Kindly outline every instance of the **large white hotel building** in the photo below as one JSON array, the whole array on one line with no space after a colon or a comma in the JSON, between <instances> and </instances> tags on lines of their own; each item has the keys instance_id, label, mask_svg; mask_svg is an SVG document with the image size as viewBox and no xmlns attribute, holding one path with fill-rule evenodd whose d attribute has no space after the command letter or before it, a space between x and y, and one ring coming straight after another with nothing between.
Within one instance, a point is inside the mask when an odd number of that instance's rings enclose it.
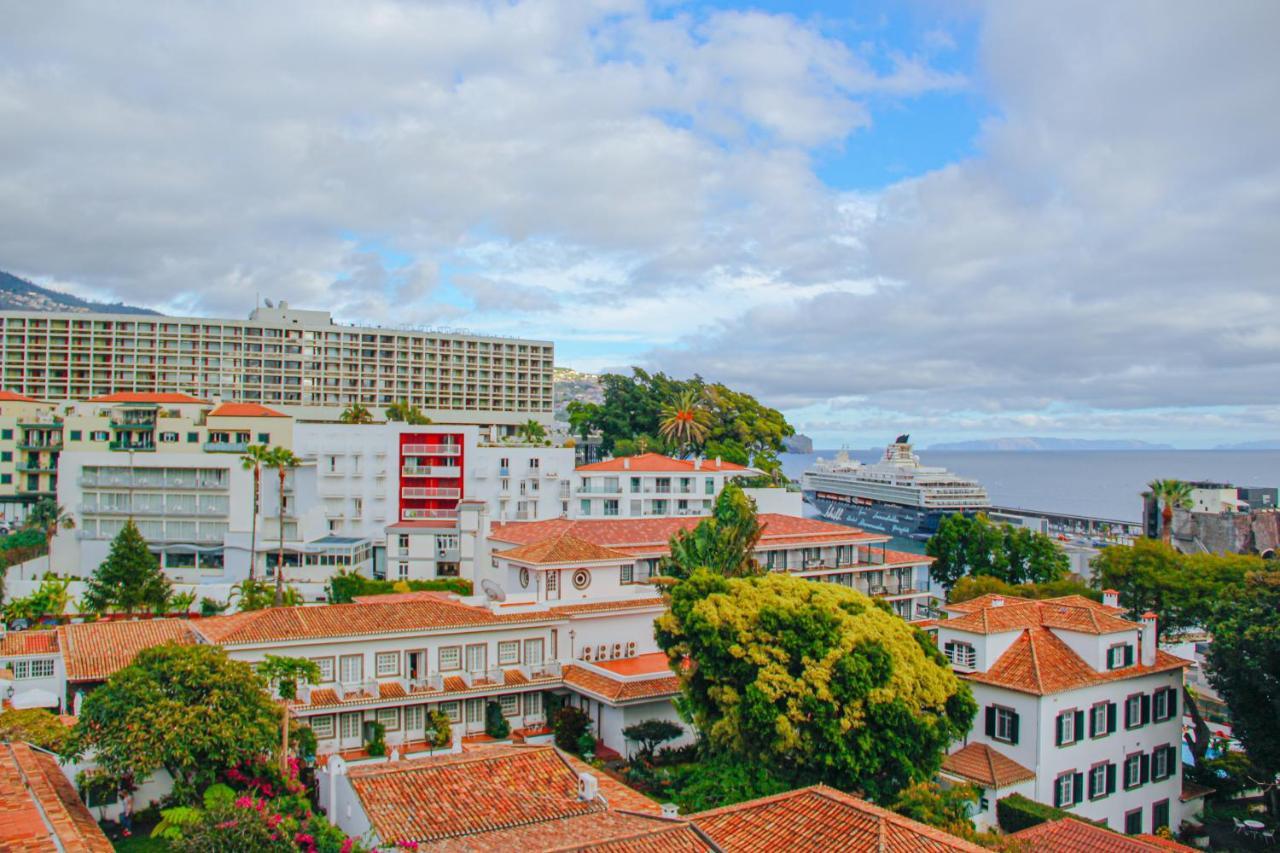
<instances>
[{"instance_id":1,"label":"large white hotel building","mask_svg":"<svg viewBox=\"0 0 1280 853\"><path fill-rule=\"evenodd\" d=\"M413 330L339 325L328 312L292 309L282 302L278 307L254 309L247 320L188 318L141 314L0 312L0 387L41 400L84 400L115 392L179 392L207 399L222 398L266 404L290 410L302 408L338 410L355 403L377 409L405 399L436 421L511 428L530 419L551 423L554 349L552 342Z\"/></svg>"}]
</instances>

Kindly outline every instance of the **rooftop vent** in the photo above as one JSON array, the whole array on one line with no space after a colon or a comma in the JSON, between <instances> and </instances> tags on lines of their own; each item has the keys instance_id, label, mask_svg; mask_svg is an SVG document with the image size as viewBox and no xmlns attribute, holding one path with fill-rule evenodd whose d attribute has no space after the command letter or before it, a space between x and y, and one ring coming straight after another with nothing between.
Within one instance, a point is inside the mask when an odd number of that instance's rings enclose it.
<instances>
[{"instance_id":1,"label":"rooftop vent","mask_svg":"<svg viewBox=\"0 0 1280 853\"><path fill-rule=\"evenodd\" d=\"M1004 605L1004 601L1003 597L999 596L995 596L991 599L990 606L993 607L1000 607Z\"/></svg>"},{"instance_id":2,"label":"rooftop vent","mask_svg":"<svg viewBox=\"0 0 1280 853\"><path fill-rule=\"evenodd\" d=\"M663 818L670 819L674 819L678 817L678 807L673 803L663 803L661 806L661 814Z\"/></svg>"}]
</instances>

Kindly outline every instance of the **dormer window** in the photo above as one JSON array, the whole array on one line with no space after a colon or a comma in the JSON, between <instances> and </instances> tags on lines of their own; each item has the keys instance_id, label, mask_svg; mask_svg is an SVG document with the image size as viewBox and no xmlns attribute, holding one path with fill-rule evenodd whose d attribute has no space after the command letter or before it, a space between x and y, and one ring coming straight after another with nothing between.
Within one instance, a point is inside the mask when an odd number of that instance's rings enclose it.
<instances>
[{"instance_id":1,"label":"dormer window","mask_svg":"<svg viewBox=\"0 0 1280 853\"><path fill-rule=\"evenodd\" d=\"M954 665L972 669L976 667L976 651L973 645L969 643L956 641L947 641L944 645L944 652L949 661Z\"/></svg>"},{"instance_id":2,"label":"dormer window","mask_svg":"<svg viewBox=\"0 0 1280 853\"><path fill-rule=\"evenodd\" d=\"M1107 669L1112 670L1132 666L1134 662L1134 648L1132 644L1128 643L1118 643L1110 646L1107 650Z\"/></svg>"}]
</instances>

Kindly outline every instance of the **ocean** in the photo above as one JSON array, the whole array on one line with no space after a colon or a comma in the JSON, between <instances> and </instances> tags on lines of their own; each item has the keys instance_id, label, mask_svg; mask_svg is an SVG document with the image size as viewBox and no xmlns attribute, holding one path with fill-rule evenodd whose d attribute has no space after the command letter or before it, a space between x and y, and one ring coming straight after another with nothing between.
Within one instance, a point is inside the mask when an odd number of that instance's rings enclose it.
<instances>
[{"instance_id":1,"label":"ocean","mask_svg":"<svg viewBox=\"0 0 1280 853\"><path fill-rule=\"evenodd\" d=\"M1243 486L1280 487L1280 451L1139 451L935 452L917 451L923 464L943 467L984 484L993 504L1010 507L1067 512L1136 522L1141 520L1142 501L1140 494L1150 480L1165 478L1214 481ZM809 454L782 454L781 461L786 475L797 480L819 455L831 459L837 451L827 450ZM849 455L866 463L878 460L883 450L850 450Z\"/></svg>"}]
</instances>

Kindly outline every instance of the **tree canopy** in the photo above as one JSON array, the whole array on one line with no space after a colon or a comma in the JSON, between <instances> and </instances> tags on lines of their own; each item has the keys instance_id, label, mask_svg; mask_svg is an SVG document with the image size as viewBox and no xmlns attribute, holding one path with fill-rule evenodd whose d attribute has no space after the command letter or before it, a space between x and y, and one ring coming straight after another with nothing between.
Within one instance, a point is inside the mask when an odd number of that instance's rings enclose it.
<instances>
[{"instance_id":1,"label":"tree canopy","mask_svg":"<svg viewBox=\"0 0 1280 853\"><path fill-rule=\"evenodd\" d=\"M117 611L128 613L139 611L163 612L172 595L171 583L160 568L158 560L151 552L133 520L129 519L113 540L106 560L98 566L86 583L85 604L95 612Z\"/></svg>"},{"instance_id":2,"label":"tree canopy","mask_svg":"<svg viewBox=\"0 0 1280 853\"><path fill-rule=\"evenodd\" d=\"M388 421L395 422L401 422L411 425L423 425L430 424L431 420L415 405L406 400L401 400L393 403L386 408L385 413Z\"/></svg>"},{"instance_id":3,"label":"tree canopy","mask_svg":"<svg viewBox=\"0 0 1280 853\"><path fill-rule=\"evenodd\" d=\"M648 450L668 453L691 452L772 471L778 466L776 454L784 450L782 440L795 432L780 412L760 403L752 396L716 383L711 385L698 376L681 381L660 373L652 374L635 367L631 376L605 374L600 377L605 402L597 404L572 401L567 409L572 430L585 437L597 429L602 435L603 449L618 456ZM664 431L664 423L672 424Z\"/></svg>"},{"instance_id":4,"label":"tree canopy","mask_svg":"<svg viewBox=\"0 0 1280 853\"><path fill-rule=\"evenodd\" d=\"M1266 571L1266 563L1259 557L1234 554L1181 554L1163 541L1140 538L1130 547L1108 547L1093 559L1094 583L1101 589L1118 590L1120 605L1136 615L1150 610L1158 615L1158 629L1162 635L1206 626L1215 603L1225 597L1238 594L1248 573Z\"/></svg>"},{"instance_id":5,"label":"tree canopy","mask_svg":"<svg viewBox=\"0 0 1280 853\"><path fill-rule=\"evenodd\" d=\"M926 544L926 554L935 558L929 572L934 581L949 589L964 576L990 576L1010 584L1043 583L1059 580L1067 573L1070 560L1050 537L1027 529L1006 524L994 525L985 515L969 516L955 514L941 520L937 531Z\"/></svg>"},{"instance_id":6,"label":"tree canopy","mask_svg":"<svg viewBox=\"0 0 1280 853\"><path fill-rule=\"evenodd\" d=\"M699 569L671 589L671 609L656 622L656 640L672 661L690 660L689 666L677 666L687 710L712 750L757 764L770 775L798 786L820 782L860 793L887 804L904 786L933 777L947 745L966 733L977 709L968 687L958 680L928 637L853 589L775 574L746 578L727 578Z\"/></svg>"},{"instance_id":7,"label":"tree canopy","mask_svg":"<svg viewBox=\"0 0 1280 853\"><path fill-rule=\"evenodd\" d=\"M114 673L104 685L87 694L73 732L73 749L78 755L92 749L97 765L116 777L131 775L140 781L162 767L172 775L179 798L190 799L215 780L219 772L272 751L280 714L266 693L264 680L246 663L230 660L223 649L215 646L170 643L140 651L132 664Z\"/></svg>"},{"instance_id":8,"label":"tree canopy","mask_svg":"<svg viewBox=\"0 0 1280 853\"><path fill-rule=\"evenodd\" d=\"M1100 601L1102 597L1101 592L1078 580L1068 578L1037 584L1011 584L990 575L962 576L949 591L947 597L948 603L958 603L989 594L997 594L1007 596L1017 596L1034 599L1041 599L1072 595L1078 595Z\"/></svg>"},{"instance_id":9,"label":"tree canopy","mask_svg":"<svg viewBox=\"0 0 1280 853\"><path fill-rule=\"evenodd\" d=\"M757 519L755 504L736 483L728 482L717 497L712 515L690 530L677 531L670 541L670 554L662 560L661 571L665 576L686 578L700 567L723 576L737 577L759 574L762 570L754 558L754 549L763 531Z\"/></svg>"},{"instance_id":10,"label":"tree canopy","mask_svg":"<svg viewBox=\"0 0 1280 853\"><path fill-rule=\"evenodd\" d=\"M0 711L0 741L10 740L25 741L31 743L55 753L63 753L71 735L70 729L53 713L42 708L8 709Z\"/></svg>"}]
</instances>

